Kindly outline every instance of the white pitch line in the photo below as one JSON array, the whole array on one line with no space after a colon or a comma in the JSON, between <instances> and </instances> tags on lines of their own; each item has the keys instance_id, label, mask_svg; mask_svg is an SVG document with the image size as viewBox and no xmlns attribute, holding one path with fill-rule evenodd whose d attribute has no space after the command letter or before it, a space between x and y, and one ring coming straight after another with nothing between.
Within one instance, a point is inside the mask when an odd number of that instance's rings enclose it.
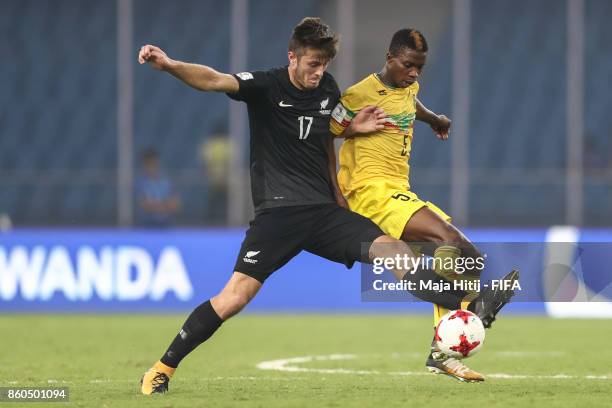
<instances>
[{"instance_id":1,"label":"white pitch line","mask_svg":"<svg viewBox=\"0 0 612 408\"><path fill-rule=\"evenodd\" d=\"M498 357L509 357L513 358L528 357L560 357L565 355L566 353L562 351L501 351L497 352L490 352L486 354L490 354L494 355Z\"/></svg>"},{"instance_id":2,"label":"white pitch line","mask_svg":"<svg viewBox=\"0 0 612 408\"><path fill-rule=\"evenodd\" d=\"M289 381L293 381L297 379L303 379L304 377L291 376L291 378L287 377L261 376L218 376L214 377L205 377L189 378L181 377L172 381L185 382L189 382L205 380L206 381L277 381L282 382ZM41 380L33 383L39 385L58 383L70 385L103 384L122 384L129 383L136 384L139 382L133 378L131 379L95 379L80 381L50 380ZM13 381L0 382L0 387L4 386L24 384L24 385L33 386L31 381Z\"/></svg>"},{"instance_id":3,"label":"white pitch line","mask_svg":"<svg viewBox=\"0 0 612 408\"><path fill-rule=\"evenodd\" d=\"M491 355L497 357L520 358L545 357L561 357L566 355L567 353L563 351L488 351L487 356ZM415 352L401 353L394 352L390 354L390 357L395 358L423 358L424 354Z\"/></svg>"},{"instance_id":4,"label":"white pitch line","mask_svg":"<svg viewBox=\"0 0 612 408\"><path fill-rule=\"evenodd\" d=\"M304 372L330 374L376 375L413 376L430 376L430 373L422 372L401 371L397 372L383 372L375 370L357 370L341 368L330 369L322 368L311 368L296 366L298 364L309 363L315 361L328 361L351 360L358 358L358 356L353 354L330 354L332 355L305 356L265 361L258 363L256 367L262 370L272 370L286 372ZM563 374L547 375L529 375L497 373L487 374L487 377L498 379L578 379L601 380L612 380L612 375L588 375L580 376Z\"/></svg>"}]
</instances>

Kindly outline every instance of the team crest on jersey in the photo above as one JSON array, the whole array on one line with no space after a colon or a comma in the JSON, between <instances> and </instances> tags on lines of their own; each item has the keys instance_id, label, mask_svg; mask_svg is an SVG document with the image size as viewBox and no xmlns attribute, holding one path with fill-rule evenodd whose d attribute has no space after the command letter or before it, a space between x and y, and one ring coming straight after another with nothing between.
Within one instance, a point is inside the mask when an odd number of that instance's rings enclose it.
<instances>
[{"instance_id":1,"label":"team crest on jersey","mask_svg":"<svg viewBox=\"0 0 612 408\"><path fill-rule=\"evenodd\" d=\"M253 78L253 74L249 72L242 72L237 74L236 74L239 78L246 81L247 80L252 80Z\"/></svg>"},{"instance_id":2,"label":"team crest on jersey","mask_svg":"<svg viewBox=\"0 0 612 408\"><path fill-rule=\"evenodd\" d=\"M244 258L243 257L243 261L247 263L255 264L259 261L257 259L253 259L262 251L247 251Z\"/></svg>"},{"instance_id":3,"label":"team crest on jersey","mask_svg":"<svg viewBox=\"0 0 612 408\"><path fill-rule=\"evenodd\" d=\"M329 102L329 97L320 102L320 114L325 115L329 115L331 112L331 110L327 109L325 109L327 106Z\"/></svg>"}]
</instances>

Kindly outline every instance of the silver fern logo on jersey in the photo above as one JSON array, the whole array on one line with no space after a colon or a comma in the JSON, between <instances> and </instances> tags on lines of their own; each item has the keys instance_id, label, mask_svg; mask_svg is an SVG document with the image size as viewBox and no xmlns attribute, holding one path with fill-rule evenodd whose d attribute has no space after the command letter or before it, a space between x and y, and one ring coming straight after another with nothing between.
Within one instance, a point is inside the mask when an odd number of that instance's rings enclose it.
<instances>
[{"instance_id":1,"label":"silver fern logo on jersey","mask_svg":"<svg viewBox=\"0 0 612 408\"><path fill-rule=\"evenodd\" d=\"M252 73L248 72L242 72L237 74L236 74L239 78L245 81L247 80L251 80L254 78Z\"/></svg>"},{"instance_id":2,"label":"silver fern logo on jersey","mask_svg":"<svg viewBox=\"0 0 612 408\"><path fill-rule=\"evenodd\" d=\"M243 257L243 261L247 263L255 264L259 261L257 259L253 259L253 257L254 257L260 253L262 251L247 251L244 258Z\"/></svg>"},{"instance_id":3,"label":"silver fern logo on jersey","mask_svg":"<svg viewBox=\"0 0 612 408\"><path fill-rule=\"evenodd\" d=\"M329 115L331 112L331 110L327 109L325 109L327 106L329 102L329 97L320 102L320 114L325 115Z\"/></svg>"}]
</instances>

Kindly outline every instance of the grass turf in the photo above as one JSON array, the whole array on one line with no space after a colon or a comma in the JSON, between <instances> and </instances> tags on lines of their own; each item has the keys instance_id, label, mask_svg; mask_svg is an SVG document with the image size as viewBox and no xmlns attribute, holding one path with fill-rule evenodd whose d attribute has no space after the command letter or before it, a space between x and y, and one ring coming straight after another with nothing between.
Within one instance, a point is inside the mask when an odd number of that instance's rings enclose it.
<instances>
[{"instance_id":1,"label":"grass turf","mask_svg":"<svg viewBox=\"0 0 612 408\"><path fill-rule=\"evenodd\" d=\"M163 352L186 316L152 316L0 315L0 387L68 386L70 390L70 403L34 404L38 406L103 407L159 406L164 407L314 407L414 407L450 404L454 407L500 407L504 406L541 407L611 406L612 382L612 350L609 346L612 324L604 320L555 320L538 317L503 317L488 331L483 351L466 361L474 370L493 375L483 384L464 384L446 377L425 373L424 362L432 333L430 316L369 315L244 315L227 322L213 338L185 359L170 384L170 393L148 397L140 395L138 382L142 374ZM332 354L351 354L352 359L303 362L292 366L323 371L287 372L257 369L258 362L304 356L326 356ZM330 369L344 369L343 373L325 371ZM3 401L2 407L17 406Z\"/></svg>"}]
</instances>

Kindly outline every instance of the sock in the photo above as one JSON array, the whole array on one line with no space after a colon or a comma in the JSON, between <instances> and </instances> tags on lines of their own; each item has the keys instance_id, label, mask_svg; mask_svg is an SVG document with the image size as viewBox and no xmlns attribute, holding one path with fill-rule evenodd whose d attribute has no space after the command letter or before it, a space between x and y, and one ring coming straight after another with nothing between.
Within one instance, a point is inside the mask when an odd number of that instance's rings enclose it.
<instances>
[{"instance_id":1,"label":"sock","mask_svg":"<svg viewBox=\"0 0 612 408\"><path fill-rule=\"evenodd\" d=\"M459 275L455 271L455 260L461 256L461 250L455 246L447 245L443 245L436 248L434 252L434 260L433 260L435 272L441 277L449 281L455 281Z\"/></svg>"},{"instance_id":2,"label":"sock","mask_svg":"<svg viewBox=\"0 0 612 408\"><path fill-rule=\"evenodd\" d=\"M441 292L434 290L417 289L409 292L420 299L430 303L438 304L449 309L456 309L460 308L461 302L465 296L465 292L452 290ZM432 270L419 268L414 274L408 273L404 276L402 280L416 282L418 286L420 281L431 281L439 283L447 283L449 282L441 278Z\"/></svg>"},{"instance_id":3,"label":"sock","mask_svg":"<svg viewBox=\"0 0 612 408\"><path fill-rule=\"evenodd\" d=\"M434 304L434 313L433 311L434 317L434 329L438 324L442 316L443 316L451 310L455 310L459 308L461 303L461 301L460 301L457 308L446 308L438 304Z\"/></svg>"},{"instance_id":4,"label":"sock","mask_svg":"<svg viewBox=\"0 0 612 408\"><path fill-rule=\"evenodd\" d=\"M461 304L461 309L464 310L468 310L473 312L474 311L470 309L470 306L473 300L474 300L479 296L479 292L468 292L466 296L462 299ZM473 305L472 308L473 310Z\"/></svg>"},{"instance_id":5,"label":"sock","mask_svg":"<svg viewBox=\"0 0 612 408\"><path fill-rule=\"evenodd\" d=\"M462 280L470 280L479 279L479 277L462 274L457 274L454 269L455 260L461 256L461 249L450 245L444 245L436 248L434 252L434 267L436 274L449 281ZM462 297L458 303L449 307L441 302L436 302L433 313L434 321L434 331L443 316L451 310L464 309L468 309L470 303L478 294L466 292L462 292ZM432 342L432 350L434 349L435 343L435 333Z\"/></svg>"},{"instance_id":6,"label":"sock","mask_svg":"<svg viewBox=\"0 0 612 408\"><path fill-rule=\"evenodd\" d=\"M214 333L221 325L223 321L217 314L211 305L210 301L206 301L195 309L186 320L179 333L172 342L163 356L160 360L163 364L171 368L176 368L184 357L201 344L211 337Z\"/></svg>"},{"instance_id":7,"label":"sock","mask_svg":"<svg viewBox=\"0 0 612 408\"><path fill-rule=\"evenodd\" d=\"M436 248L434 252L434 269L437 274L447 280L452 282L457 280L472 281L479 279L480 271L476 275L472 273L457 274L454 270L455 260L461 256L462 250L456 247L449 245L444 245ZM476 292L465 291L462 296L463 298L456 307L446 307L443 303L436 302L440 306L437 310L434 305L434 324L436 327L441 317L451 309L467 309L470 302L479 294Z\"/></svg>"},{"instance_id":8,"label":"sock","mask_svg":"<svg viewBox=\"0 0 612 408\"><path fill-rule=\"evenodd\" d=\"M456 309L460 307L461 300L465 297L465 293L461 291L456 291L454 290L441 292L430 290L422 290L417 286L418 289L414 291L410 291L413 295L420 299L430 303L439 304L451 309ZM431 281L436 283L448 285L448 284L452 283L438 275L436 271L421 266L416 269L415 274L407 274L401 279L404 280L417 282L424 281ZM409 246L415 257L419 258L424 253L423 248L412 243L408 243Z\"/></svg>"}]
</instances>

